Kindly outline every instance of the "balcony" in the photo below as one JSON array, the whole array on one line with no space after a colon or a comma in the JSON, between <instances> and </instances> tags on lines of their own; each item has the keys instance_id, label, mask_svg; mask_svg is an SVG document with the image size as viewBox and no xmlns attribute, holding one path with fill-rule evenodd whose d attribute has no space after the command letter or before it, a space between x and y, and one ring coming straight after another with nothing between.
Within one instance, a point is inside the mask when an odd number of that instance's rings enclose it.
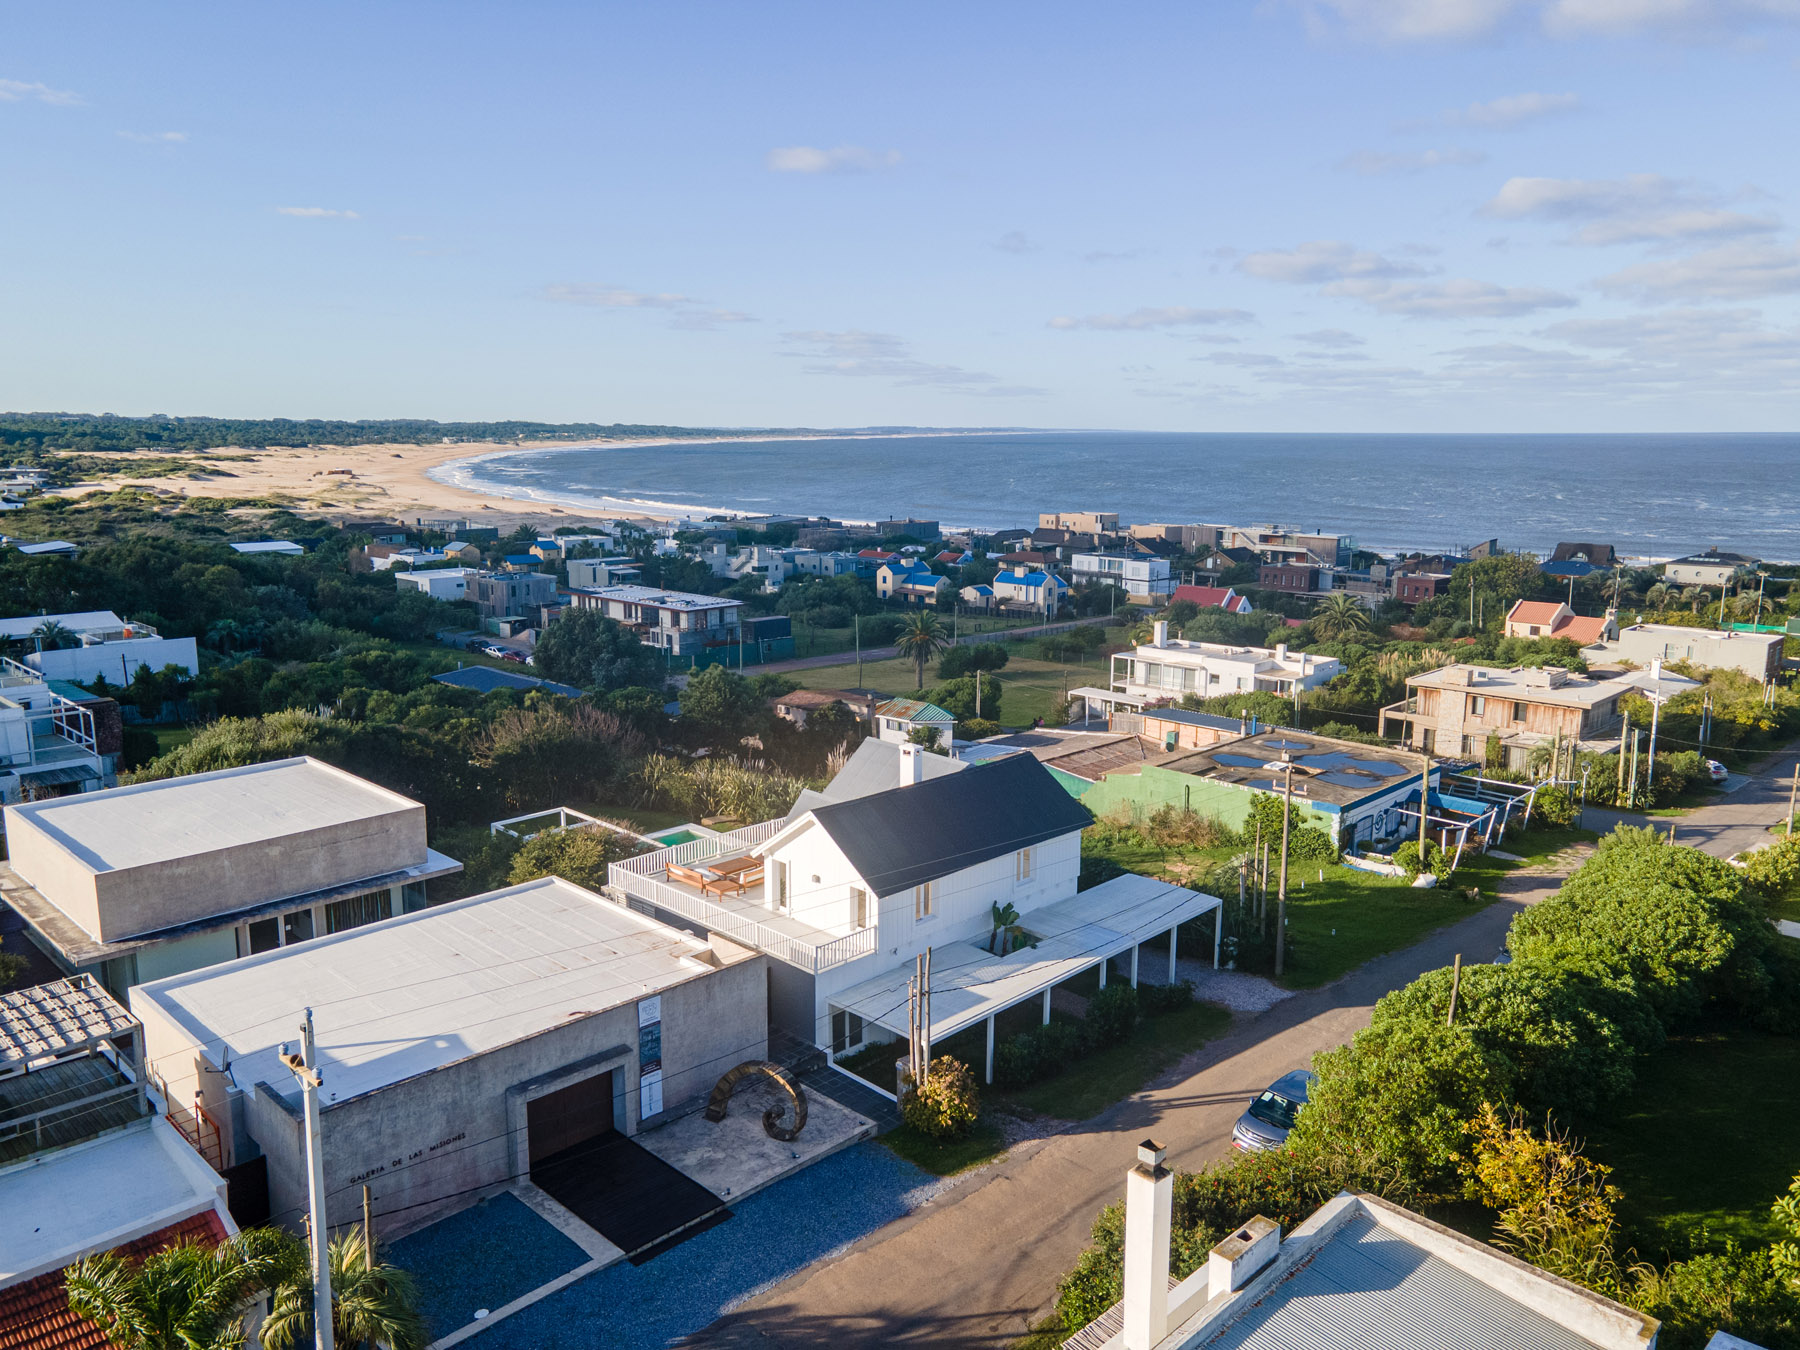
<instances>
[{"instance_id":1,"label":"balcony","mask_svg":"<svg viewBox=\"0 0 1800 1350\"><path fill-rule=\"evenodd\" d=\"M753 884L734 894L719 894L669 876L670 864L689 869L748 854L750 849L774 836L786 823L777 819L726 834L644 854L609 866L609 884L632 899L689 919L718 934L815 974L875 951L878 931L872 927L838 935L767 908L764 883Z\"/></svg>"}]
</instances>

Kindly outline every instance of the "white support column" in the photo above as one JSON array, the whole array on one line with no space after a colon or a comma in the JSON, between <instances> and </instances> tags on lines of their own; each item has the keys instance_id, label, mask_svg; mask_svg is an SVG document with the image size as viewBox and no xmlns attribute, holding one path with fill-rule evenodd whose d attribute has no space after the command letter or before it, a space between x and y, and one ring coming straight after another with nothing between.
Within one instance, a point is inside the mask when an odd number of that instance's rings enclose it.
<instances>
[{"instance_id":1,"label":"white support column","mask_svg":"<svg viewBox=\"0 0 1800 1350\"><path fill-rule=\"evenodd\" d=\"M986 1021L986 1051L985 1080L987 1084L991 1085L993 1081L994 1060L996 1031L995 1026L995 1015L990 1014Z\"/></svg>"},{"instance_id":2,"label":"white support column","mask_svg":"<svg viewBox=\"0 0 1800 1350\"><path fill-rule=\"evenodd\" d=\"M1049 1025L1051 1018L1051 1008L1053 988L1045 988L1043 995L1042 1021L1044 1025Z\"/></svg>"},{"instance_id":3,"label":"white support column","mask_svg":"<svg viewBox=\"0 0 1800 1350\"><path fill-rule=\"evenodd\" d=\"M1098 988L1102 990L1106 987L1107 975L1107 969L1109 962L1109 958L1103 958L1098 965Z\"/></svg>"},{"instance_id":4,"label":"white support column","mask_svg":"<svg viewBox=\"0 0 1800 1350\"><path fill-rule=\"evenodd\" d=\"M1139 981L1139 959L1141 943L1134 943L1131 949L1130 982L1134 989L1138 987Z\"/></svg>"},{"instance_id":5,"label":"white support column","mask_svg":"<svg viewBox=\"0 0 1800 1350\"><path fill-rule=\"evenodd\" d=\"M1219 969L1222 939L1222 920L1223 916L1222 905L1215 908L1213 912L1215 921L1215 936L1213 956L1213 965L1215 970Z\"/></svg>"},{"instance_id":6,"label":"white support column","mask_svg":"<svg viewBox=\"0 0 1800 1350\"><path fill-rule=\"evenodd\" d=\"M1178 927L1172 927L1169 931L1169 973L1168 982L1172 985L1176 982L1177 956L1177 939Z\"/></svg>"}]
</instances>

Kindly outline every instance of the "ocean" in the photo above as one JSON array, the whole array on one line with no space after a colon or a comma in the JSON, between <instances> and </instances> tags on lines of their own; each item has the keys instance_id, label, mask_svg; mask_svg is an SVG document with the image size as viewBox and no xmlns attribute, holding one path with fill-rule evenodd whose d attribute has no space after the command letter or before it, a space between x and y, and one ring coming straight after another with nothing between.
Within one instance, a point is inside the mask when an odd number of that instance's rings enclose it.
<instances>
[{"instance_id":1,"label":"ocean","mask_svg":"<svg viewBox=\"0 0 1800 1350\"><path fill-rule=\"evenodd\" d=\"M1777 561L1800 560L1800 434L1435 435L1271 434L1013 431L567 447L494 453L441 466L434 478L491 493L603 512L655 511L805 514L859 521L910 516L973 529L1035 525L1039 510L1117 511L1124 522L1272 523L1346 533L1372 551L1451 550L1496 537L1503 548L1547 553L1560 541L1607 542L1629 557L1668 558L1713 546Z\"/></svg>"}]
</instances>

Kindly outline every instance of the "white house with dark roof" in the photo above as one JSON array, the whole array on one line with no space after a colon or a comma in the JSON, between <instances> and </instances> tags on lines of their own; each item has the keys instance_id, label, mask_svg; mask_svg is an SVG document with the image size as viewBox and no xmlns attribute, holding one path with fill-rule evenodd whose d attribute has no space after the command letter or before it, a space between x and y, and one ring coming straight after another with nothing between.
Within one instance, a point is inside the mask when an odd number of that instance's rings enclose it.
<instances>
[{"instance_id":1,"label":"white house with dark roof","mask_svg":"<svg viewBox=\"0 0 1800 1350\"><path fill-rule=\"evenodd\" d=\"M1728 583L1756 568L1761 560L1749 555L1721 551L1715 546L1703 552L1674 559L1665 564L1663 575L1667 582L1680 585L1716 586Z\"/></svg>"},{"instance_id":2,"label":"white house with dark roof","mask_svg":"<svg viewBox=\"0 0 1800 1350\"><path fill-rule=\"evenodd\" d=\"M867 760L841 794L832 787L784 819L612 864L608 883L636 905L690 922L776 957L770 968L770 1015L776 1025L836 1055L908 1035L907 987L917 955L932 951L930 1034L933 1042L985 1024L991 1082L995 1017L1016 1004L1042 1005L1046 1021L1053 986L1095 967L1138 981L1140 948L1167 935L1169 980L1173 981L1176 926L1219 907L1218 898L1131 874L1078 893L1081 831L1093 817L1033 756L1021 754L931 774L933 754L911 745L896 748L896 777L885 790L866 791ZM1014 907L1032 942L1003 956L990 951L994 908Z\"/></svg>"}]
</instances>

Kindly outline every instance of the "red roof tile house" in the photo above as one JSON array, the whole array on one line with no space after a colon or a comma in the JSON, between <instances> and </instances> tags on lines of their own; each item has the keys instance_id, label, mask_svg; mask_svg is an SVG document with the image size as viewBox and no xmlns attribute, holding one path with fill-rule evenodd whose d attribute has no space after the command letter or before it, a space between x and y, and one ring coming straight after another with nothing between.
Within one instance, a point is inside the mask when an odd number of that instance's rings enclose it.
<instances>
[{"instance_id":1,"label":"red roof tile house","mask_svg":"<svg viewBox=\"0 0 1800 1350\"><path fill-rule=\"evenodd\" d=\"M1253 612L1249 598L1239 596L1231 587L1216 587L1185 584L1176 588L1171 598L1171 603L1187 600L1202 609L1219 608L1228 613L1243 615Z\"/></svg>"},{"instance_id":2,"label":"red roof tile house","mask_svg":"<svg viewBox=\"0 0 1800 1350\"><path fill-rule=\"evenodd\" d=\"M1576 615L1566 603L1519 600L1512 608L1506 617L1505 632L1506 637L1535 638L1567 638L1584 646L1603 640L1615 639L1618 634L1615 614L1609 613L1600 617Z\"/></svg>"}]
</instances>

